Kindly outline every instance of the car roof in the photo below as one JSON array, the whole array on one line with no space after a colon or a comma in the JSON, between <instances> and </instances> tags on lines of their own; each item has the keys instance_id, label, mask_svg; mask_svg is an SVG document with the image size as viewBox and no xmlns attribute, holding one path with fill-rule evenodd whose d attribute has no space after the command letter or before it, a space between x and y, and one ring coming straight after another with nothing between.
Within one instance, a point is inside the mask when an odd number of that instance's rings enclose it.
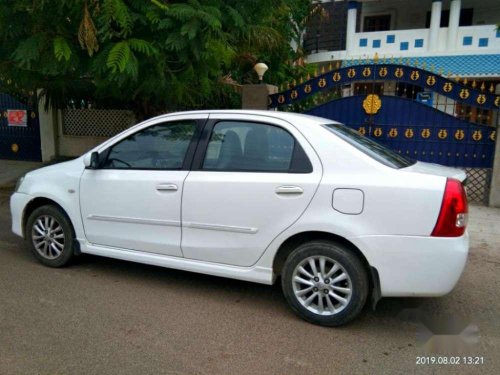
<instances>
[{"instance_id":1,"label":"car roof","mask_svg":"<svg viewBox=\"0 0 500 375\"><path fill-rule=\"evenodd\" d=\"M188 111L171 113L159 116L157 117L167 117L172 115L197 114L235 114L242 115L246 114L251 115L256 115L285 120L299 126L304 123L314 124L337 123L336 121L315 116L292 112L285 112L269 110L249 110L243 109L241 110L204 110Z\"/></svg>"}]
</instances>

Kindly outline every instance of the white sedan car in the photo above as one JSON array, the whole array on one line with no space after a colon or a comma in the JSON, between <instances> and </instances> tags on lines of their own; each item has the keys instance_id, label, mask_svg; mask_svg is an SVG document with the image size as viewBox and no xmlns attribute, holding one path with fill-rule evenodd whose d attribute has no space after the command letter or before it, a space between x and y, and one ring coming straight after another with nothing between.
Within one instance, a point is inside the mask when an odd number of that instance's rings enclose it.
<instances>
[{"instance_id":1,"label":"white sedan car","mask_svg":"<svg viewBox=\"0 0 500 375\"><path fill-rule=\"evenodd\" d=\"M468 207L463 185L465 174L461 170L409 160L332 120L303 115L268 111L199 111L164 115L143 122L110 139L79 158L30 172L21 180L11 198L12 231L27 239L36 258L46 266L59 267L68 264L76 254L85 253L272 285L280 277L284 295L293 311L309 322L332 326L344 324L358 315L369 298L374 305L381 296L441 296L453 290L465 266L469 244L466 228Z\"/></svg>"}]
</instances>

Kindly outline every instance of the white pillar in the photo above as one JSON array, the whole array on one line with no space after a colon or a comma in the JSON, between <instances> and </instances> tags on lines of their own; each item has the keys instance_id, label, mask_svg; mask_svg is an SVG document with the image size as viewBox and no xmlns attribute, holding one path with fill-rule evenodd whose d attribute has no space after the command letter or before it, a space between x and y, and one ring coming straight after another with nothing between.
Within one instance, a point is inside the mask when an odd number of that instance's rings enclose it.
<instances>
[{"instance_id":1,"label":"white pillar","mask_svg":"<svg viewBox=\"0 0 500 375\"><path fill-rule=\"evenodd\" d=\"M442 6L442 0L432 0L431 18L430 22L429 41L429 49L432 51L437 49L438 45L439 32L440 26Z\"/></svg>"},{"instance_id":2,"label":"white pillar","mask_svg":"<svg viewBox=\"0 0 500 375\"><path fill-rule=\"evenodd\" d=\"M40 132L41 150L42 160L44 162L53 160L57 154L57 131L56 124L57 118L56 111L52 109L45 111L45 98L40 98L38 105L38 111ZM36 94L41 95L41 90L38 90Z\"/></svg>"},{"instance_id":3,"label":"white pillar","mask_svg":"<svg viewBox=\"0 0 500 375\"><path fill-rule=\"evenodd\" d=\"M461 0L451 0L449 18L448 32L447 41L447 49L452 50L456 49L457 36L458 32L460 16L461 4Z\"/></svg>"},{"instance_id":4,"label":"white pillar","mask_svg":"<svg viewBox=\"0 0 500 375\"><path fill-rule=\"evenodd\" d=\"M495 207L500 207L500 136L497 128L496 137L496 142L494 160L492 173L491 180L489 201L489 205ZM498 117L500 114L497 109L496 114L493 110L494 116L494 125L498 124ZM500 84L497 83L495 93L500 96Z\"/></svg>"},{"instance_id":5,"label":"white pillar","mask_svg":"<svg viewBox=\"0 0 500 375\"><path fill-rule=\"evenodd\" d=\"M348 4L347 22L346 29L346 45L347 55L350 55L355 47L354 46L354 42L356 30L356 25L358 5L358 1L349 1Z\"/></svg>"}]
</instances>

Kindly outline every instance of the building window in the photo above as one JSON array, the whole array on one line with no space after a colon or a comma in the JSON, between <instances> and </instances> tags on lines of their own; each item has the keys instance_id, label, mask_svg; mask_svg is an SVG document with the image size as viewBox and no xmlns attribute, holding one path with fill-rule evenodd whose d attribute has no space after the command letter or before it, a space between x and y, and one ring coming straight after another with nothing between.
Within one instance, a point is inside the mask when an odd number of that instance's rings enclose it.
<instances>
[{"instance_id":1,"label":"building window","mask_svg":"<svg viewBox=\"0 0 500 375\"><path fill-rule=\"evenodd\" d=\"M461 9L460 13L459 26L472 26L473 14L473 8L467 8L465 9ZM441 15L440 23L440 27L448 27L449 23L449 10L442 10ZM428 28L430 27L431 12L428 10L426 17L426 23L425 27Z\"/></svg>"},{"instance_id":2,"label":"building window","mask_svg":"<svg viewBox=\"0 0 500 375\"><path fill-rule=\"evenodd\" d=\"M424 40L422 39L416 39L415 42L414 46L416 47L414 48L422 48L424 44Z\"/></svg>"},{"instance_id":3,"label":"building window","mask_svg":"<svg viewBox=\"0 0 500 375\"><path fill-rule=\"evenodd\" d=\"M488 38L480 38L479 41L478 46L481 47L487 47L488 45Z\"/></svg>"},{"instance_id":4,"label":"building window","mask_svg":"<svg viewBox=\"0 0 500 375\"><path fill-rule=\"evenodd\" d=\"M359 42L359 46L362 47L366 47L368 43L367 44L367 39L365 38L361 38Z\"/></svg>"},{"instance_id":5,"label":"building window","mask_svg":"<svg viewBox=\"0 0 500 375\"><path fill-rule=\"evenodd\" d=\"M400 50L408 50L409 46L409 43L407 42L401 42L400 45Z\"/></svg>"},{"instance_id":6,"label":"building window","mask_svg":"<svg viewBox=\"0 0 500 375\"><path fill-rule=\"evenodd\" d=\"M391 22L391 15L377 15L375 16L368 16L364 17L363 24L363 31L365 32L382 31L386 31L390 30Z\"/></svg>"},{"instance_id":7,"label":"building window","mask_svg":"<svg viewBox=\"0 0 500 375\"><path fill-rule=\"evenodd\" d=\"M313 53L317 51L342 51L346 49L346 32L347 10L348 5L346 1L340 2L325 2L321 3L321 7L330 16L324 17L323 11L317 12L309 17L307 17L306 29L306 33L304 37L304 49L307 54ZM358 27L361 25L361 12L358 12L358 20L356 23ZM335 17L335 22L332 22L332 17Z\"/></svg>"},{"instance_id":8,"label":"building window","mask_svg":"<svg viewBox=\"0 0 500 375\"><path fill-rule=\"evenodd\" d=\"M374 41L373 39L372 46L374 48L380 48L381 44L381 40L379 39L375 39Z\"/></svg>"},{"instance_id":9,"label":"building window","mask_svg":"<svg viewBox=\"0 0 500 375\"><path fill-rule=\"evenodd\" d=\"M389 34L391 35L387 35L386 39L386 43L389 44L395 43L395 35L393 34Z\"/></svg>"},{"instance_id":10,"label":"building window","mask_svg":"<svg viewBox=\"0 0 500 375\"><path fill-rule=\"evenodd\" d=\"M461 43L465 46L469 46L472 45L472 38L473 40L472 36L464 36L463 39L463 43Z\"/></svg>"}]
</instances>

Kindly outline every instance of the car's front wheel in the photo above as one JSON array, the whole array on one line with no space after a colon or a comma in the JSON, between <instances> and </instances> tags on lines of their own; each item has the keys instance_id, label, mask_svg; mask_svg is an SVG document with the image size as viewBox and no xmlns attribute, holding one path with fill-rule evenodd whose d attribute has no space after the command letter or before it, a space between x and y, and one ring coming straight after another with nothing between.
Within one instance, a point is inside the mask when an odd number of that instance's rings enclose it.
<instances>
[{"instance_id":1,"label":"car's front wheel","mask_svg":"<svg viewBox=\"0 0 500 375\"><path fill-rule=\"evenodd\" d=\"M282 287L284 295L292 310L305 320L317 324L329 326L339 326L352 320L360 313L365 303L368 292L368 280L365 268L360 260L351 250L344 246L333 242L323 241L313 241L301 245L294 250L286 260L282 274Z\"/></svg>"},{"instance_id":2,"label":"car's front wheel","mask_svg":"<svg viewBox=\"0 0 500 375\"><path fill-rule=\"evenodd\" d=\"M52 267L60 267L64 266L70 262L74 255L73 241L74 236L71 224L65 213L55 206L47 205L35 209L28 218L26 228L26 236L30 243L33 254L42 264Z\"/></svg>"}]
</instances>

